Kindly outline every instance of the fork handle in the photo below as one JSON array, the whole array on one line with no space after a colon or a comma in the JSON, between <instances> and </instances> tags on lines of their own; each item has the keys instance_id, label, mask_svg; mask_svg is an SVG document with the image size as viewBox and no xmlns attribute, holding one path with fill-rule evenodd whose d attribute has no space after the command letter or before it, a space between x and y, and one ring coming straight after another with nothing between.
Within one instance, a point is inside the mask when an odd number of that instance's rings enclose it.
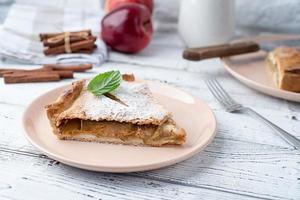
<instances>
[{"instance_id":1,"label":"fork handle","mask_svg":"<svg viewBox=\"0 0 300 200\"><path fill-rule=\"evenodd\" d=\"M254 117L255 117L263 122L278 133L283 139L294 147L294 148L299 149L300 149L300 140L294 136L287 132L271 122L267 119L255 111L250 108L246 108L244 109L248 112L247 113Z\"/></svg>"}]
</instances>

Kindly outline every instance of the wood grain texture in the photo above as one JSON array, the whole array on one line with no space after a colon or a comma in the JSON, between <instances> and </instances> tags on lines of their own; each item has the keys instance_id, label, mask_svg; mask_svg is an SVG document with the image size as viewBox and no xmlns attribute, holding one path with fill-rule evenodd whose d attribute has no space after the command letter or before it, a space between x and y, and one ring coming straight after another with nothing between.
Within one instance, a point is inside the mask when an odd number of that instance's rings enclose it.
<instances>
[{"instance_id":1,"label":"wood grain texture","mask_svg":"<svg viewBox=\"0 0 300 200\"><path fill-rule=\"evenodd\" d=\"M0 84L0 170L0 199L54 199L58 197L66 199L205 199L209 200L218 199L300 199L300 152L293 149L276 135L268 128L246 115L226 113L215 100L209 92L204 82L205 77L212 75L217 77L223 85L236 100L254 109L296 136L300 138L300 104L273 98L259 93L244 86L231 78L222 67L219 61L214 59L201 62L192 62L184 61L178 56L182 49L176 35L171 35L167 43L163 35L157 35L150 48L157 50L156 54L146 50L140 54L131 56L125 55L111 54L111 61L84 74L75 73L75 79L88 78L100 72L113 69L118 69L123 73L133 73L139 78L161 81L183 89L207 102L215 112L218 122L219 129L215 140L202 152L187 161L162 169L148 172L124 174L98 173L90 172L73 168L54 161L45 156L27 142L24 138L21 122L22 114L28 104L36 97L51 89L72 82L68 80L52 83L9 85ZM18 66L5 65L10 68Z\"/></svg>"},{"instance_id":2,"label":"wood grain texture","mask_svg":"<svg viewBox=\"0 0 300 200\"><path fill-rule=\"evenodd\" d=\"M161 181L138 177L127 174L120 175L116 174L100 173L90 172L70 167L44 158L23 156L12 154L10 155L1 151L0 154L1 157L0 162L1 169L0 176L1 180L0 185L0 200L4 197L11 199L18 197L22 197L22 199L87 199L146 199L144 200L154 199L221 199L229 200L234 197L241 199L254 199L249 197L197 187L186 186L166 181ZM22 165L25 163L31 163L27 165Z\"/></svg>"}]
</instances>

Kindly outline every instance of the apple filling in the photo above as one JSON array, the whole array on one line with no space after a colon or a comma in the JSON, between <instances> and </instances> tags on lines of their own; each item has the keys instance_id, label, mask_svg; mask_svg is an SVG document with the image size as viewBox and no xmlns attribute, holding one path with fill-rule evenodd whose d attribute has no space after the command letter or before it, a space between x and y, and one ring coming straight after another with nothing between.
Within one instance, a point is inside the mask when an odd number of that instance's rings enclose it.
<instances>
[{"instance_id":1,"label":"apple filling","mask_svg":"<svg viewBox=\"0 0 300 200\"><path fill-rule=\"evenodd\" d=\"M165 143L169 143L169 142L181 144L185 139L184 135L174 134L176 127L171 120L166 121L165 123L159 126L150 124L151 125L140 125L129 123L125 123L113 121L98 121L75 119L65 120L59 128L61 132L62 136L88 135L93 135L99 138L117 138L123 141L128 141L137 139L142 140L144 144Z\"/></svg>"}]
</instances>

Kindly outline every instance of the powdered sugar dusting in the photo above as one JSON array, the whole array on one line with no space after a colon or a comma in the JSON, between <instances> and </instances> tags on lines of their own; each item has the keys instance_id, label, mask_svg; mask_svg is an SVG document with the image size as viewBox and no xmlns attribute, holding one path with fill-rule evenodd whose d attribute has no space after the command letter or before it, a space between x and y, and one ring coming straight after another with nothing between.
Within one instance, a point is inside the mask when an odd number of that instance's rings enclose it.
<instances>
[{"instance_id":1,"label":"powdered sugar dusting","mask_svg":"<svg viewBox=\"0 0 300 200\"><path fill-rule=\"evenodd\" d=\"M61 112L61 117L66 117L71 118L76 116L80 116L85 119L100 121L101 120L112 120L122 122L128 122L140 124L160 124L164 119L170 115L168 111L154 99L149 88L146 83L134 82L129 82L123 81L119 88L112 93L116 96L121 100L128 105L128 107L121 104L102 95L103 96L98 97L87 91L85 86L82 91L79 97L75 101L71 107L62 113Z\"/></svg>"}]
</instances>

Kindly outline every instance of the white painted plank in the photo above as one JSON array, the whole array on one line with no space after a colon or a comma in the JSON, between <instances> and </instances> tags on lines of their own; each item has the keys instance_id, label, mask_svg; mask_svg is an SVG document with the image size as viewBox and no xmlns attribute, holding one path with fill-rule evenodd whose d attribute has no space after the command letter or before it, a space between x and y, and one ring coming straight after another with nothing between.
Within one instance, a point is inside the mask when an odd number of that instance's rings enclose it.
<instances>
[{"instance_id":1,"label":"white painted plank","mask_svg":"<svg viewBox=\"0 0 300 200\"><path fill-rule=\"evenodd\" d=\"M236 193L252 195L262 198L279 199L300 199L300 183L299 179L300 175L299 170L300 165L299 163L300 153L296 150L291 150L270 146L245 143L227 140L215 139L213 143L201 153L186 162L178 164L169 168L145 173L138 173L142 177L157 177L158 179L179 180L185 183L199 185L203 187L212 188L225 191L233 191Z\"/></svg>"},{"instance_id":2,"label":"white painted plank","mask_svg":"<svg viewBox=\"0 0 300 200\"><path fill-rule=\"evenodd\" d=\"M167 200L180 199L201 199L205 200L209 199L214 200L220 199L229 200L235 198L249 200L253 198L198 187L192 187L161 181L151 180L127 175L123 175L104 173L96 173L77 169L53 162L51 160L17 155L10 155L0 151L0 199L28 199L32 200L47 199L62 199L66 200L83 199L141 199L145 200L154 199L163 199Z\"/></svg>"},{"instance_id":3,"label":"white painted plank","mask_svg":"<svg viewBox=\"0 0 300 200\"><path fill-rule=\"evenodd\" d=\"M145 178L156 181L164 182L196 188L202 188L244 195L262 198L275 199L296 199L300 198L300 168L299 159L300 155L299 151L273 146L245 143L220 139L215 139L211 145L201 153L186 161L164 169L147 172L129 174L129 176ZM0 151L1 159L5 161L4 163L15 172L20 170L24 174L23 166L27 166L25 163L32 163L29 166L42 165L39 167L48 167L52 174L54 166L49 160L45 159L40 160L42 155L25 151L14 150L1 145ZM41 180L46 179L43 175L44 171L36 171L36 179ZM0 164L0 168L7 174L6 167ZM31 159L37 159L37 163L28 161L28 156ZM10 162L14 163L14 167L10 167ZM64 169L69 167L62 165Z\"/></svg>"},{"instance_id":4,"label":"white painted plank","mask_svg":"<svg viewBox=\"0 0 300 200\"><path fill-rule=\"evenodd\" d=\"M219 70L222 65L219 59L210 59L199 62L190 61L183 59L182 55L185 48L177 32L156 32L153 39L148 47L142 51L136 54L124 54L112 51L109 54L109 62L114 62L130 64L137 65L152 66L153 67L179 70L183 70L193 72L198 72L205 73L203 72L211 73Z\"/></svg>"},{"instance_id":5,"label":"white painted plank","mask_svg":"<svg viewBox=\"0 0 300 200\"><path fill-rule=\"evenodd\" d=\"M163 68L178 69L184 69L188 63L182 58L182 53L183 45L180 40L178 34L170 34L155 32L153 39L148 47L142 51L137 54L131 54L133 55L118 53L113 51L109 53L109 61L113 62L115 61L124 63L137 64L141 64L150 66L154 66Z\"/></svg>"}]
</instances>

